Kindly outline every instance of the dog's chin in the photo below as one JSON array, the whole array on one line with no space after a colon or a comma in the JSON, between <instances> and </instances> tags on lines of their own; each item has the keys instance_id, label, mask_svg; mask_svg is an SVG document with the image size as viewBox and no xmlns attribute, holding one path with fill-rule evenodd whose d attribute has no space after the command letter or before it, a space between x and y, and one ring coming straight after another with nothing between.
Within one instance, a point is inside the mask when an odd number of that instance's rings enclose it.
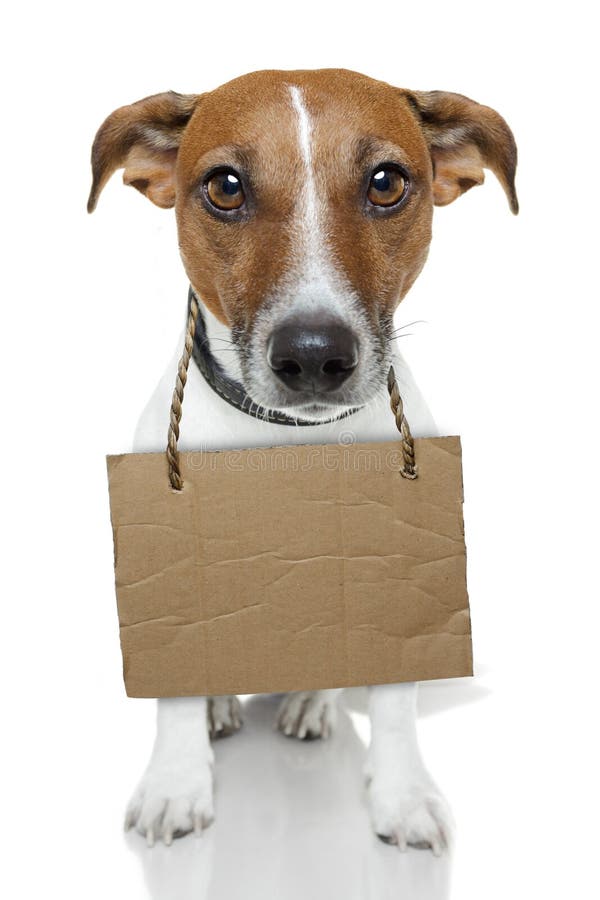
<instances>
[{"instance_id":1,"label":"dog's chin","mask_svg":"<svg viewBox=\"0 0 600 900\"><path fill-rule=\"evenodd\" d=\"M284 413L288 417L306 422L323 423L342 417L351 411L365 404L365 399L355 401L351 396L339 397L328 395L309 394L303 395L298 393L278 390L271 392L254 388L250 385L246 385L246 389L254 401L265 409Z\"/></svg>"},{"instance_id":2,"label":"dog's chin","mask_svg":"<svg viewBox=\"0 0 600 900\"><path fill-rule=\"evenodd\" d=\"M341 417L357 407L354 405L317 402L313 400L311 403L284 406L279 406L280 410L292 418L313 422L316 424L327 422Z\"/></svg>"}]
</instances>

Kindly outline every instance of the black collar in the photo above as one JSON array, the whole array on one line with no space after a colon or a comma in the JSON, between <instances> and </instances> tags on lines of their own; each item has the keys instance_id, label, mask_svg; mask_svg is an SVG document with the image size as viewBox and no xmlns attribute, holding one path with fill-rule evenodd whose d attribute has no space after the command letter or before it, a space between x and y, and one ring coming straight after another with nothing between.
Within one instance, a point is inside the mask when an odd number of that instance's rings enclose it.
<instances>
[{"instance_id":1,"label":"black collar","mask_svg":"<svg viewBox=\"0 0 600 900\"><path fill-rule=\"evenodd\" d=\"M193 297L198 305L198 311L192 356L202 375L211 388L224 400L239 410L262 421L281 425L298 426L313 426L343 419L357 411L358 407L347 411L324 422L315 422L292 417L281 411L268 409L254 402L241 384L229 376L211 351L200 303L191 286L188 295L188 310Z\"/></svg>"}]
</instances>

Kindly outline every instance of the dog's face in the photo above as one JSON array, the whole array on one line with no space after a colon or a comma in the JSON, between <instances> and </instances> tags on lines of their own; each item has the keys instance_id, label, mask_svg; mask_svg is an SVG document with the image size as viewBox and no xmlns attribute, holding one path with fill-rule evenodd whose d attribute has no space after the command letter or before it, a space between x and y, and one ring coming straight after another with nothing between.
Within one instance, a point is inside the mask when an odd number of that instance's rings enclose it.
<instances>
[{"instance_id":1,"label":"dog's face","mask_svg":"<svg viewBox=\"0 0 600 900\"><path fill-rule=\"evenodd\" d=\"M160 94L113 112L98 132L93 151L94 180L88 209L93 209L102 187L116 168L125 168L124 179L162 207L176 206L181 256L192 286L214 314L231 327L246 390L257 403L317 420L331 417L332 411L367 403L380 388L388 368L393 313L425 263L430 240L433 204L444 205L483 180L483 167L491 168L502 183L514 213L518 210L514 186L516 150L510 129L498 114L457 94L408 92L348 71L324 70L312 72L260 72L247 75L204 95Z\"/></svg>"}]
</instances>

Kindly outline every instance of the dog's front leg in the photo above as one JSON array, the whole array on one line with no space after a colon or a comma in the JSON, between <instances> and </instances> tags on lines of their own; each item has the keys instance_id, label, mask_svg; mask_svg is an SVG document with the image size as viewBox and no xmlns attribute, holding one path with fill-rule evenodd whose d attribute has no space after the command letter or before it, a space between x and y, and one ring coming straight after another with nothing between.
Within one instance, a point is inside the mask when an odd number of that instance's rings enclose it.
<instances>
[{"instance_id":1,"label":"dog's front leg","mask_svg":"<svg viewBox=\"0 0 600 900\"><path fill-rule=\"evenodd\" d=\"M152 847L156 837L161 837L167 845L175 838L192 831L199 833L213 821L213 778L212 774L213 754L209 739L206 698L194 697L190 698L160 699L158 703L156 740L148 766L130 802L126 816L126 830L135 826Z\"/></svg>"},{"instance_id":2,"label":"dog's front leg","mask_svg":"<svg viewBox=\"0 0 600 900\"><path fill-rule=\"evenodd\" d=\"M371 687L369 694L369 709L371 724L371 740L365 772L368 780L369 802L373 825L377 835L387 842L397 844L400 850L405 850L408 845L431 848L436 856L449 845L452 831L452 817L446 801L429 774L423 762L418 744L416 727L417 705L417 685L412 683Z\"/></svg>"}]
</instances>

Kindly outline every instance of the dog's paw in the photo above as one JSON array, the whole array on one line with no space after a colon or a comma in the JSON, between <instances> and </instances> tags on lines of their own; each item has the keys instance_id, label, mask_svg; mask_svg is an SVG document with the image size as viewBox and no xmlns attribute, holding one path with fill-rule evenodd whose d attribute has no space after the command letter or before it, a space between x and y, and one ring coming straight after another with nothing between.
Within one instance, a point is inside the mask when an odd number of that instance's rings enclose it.
<instances>
[{"instance_id":1,"label":"dog's paw","mask_svg":"<svg viewBox=\"0 0 600 900\"><path fill-rule=\"evenodd\" d=\"M289 693L283 700L279 709L275 726L286 736L292 736L302 739L328 738L335 724L337 715L336 692L323 691Z\"/></svg>"},{"instance_id":2,"label":"dog's paw","mask_svg":"<svg viewBox=\"0 0 600 900\"><path fill-rule=\"evenodd\" d=\"M424 849L430 848L435 856L440 856L451 844L454 826L450 809L444 797L428 775L424 774L420 778L402 783L396 780L392 781L374 776L368 786L370 814L375 832L383 842L397 845L398 849L404 853L409 845Z\"/></svg>"},{"instance_id":3,"label":"dog's paw","mask_svg":"<svg viewBox=\"0 0 600 900\"><path fill-rule=\"evenodd\" d=\"M211 739L228 736L234 733L241 728L242 724L241 704L237 696L233 695L229 696L217 696L208 698L207 712L209 732Z\"/></svg>"},{"instance_id":4,"label":"dog's paw","mask_svg":"<svg viewBox=\"0 0 600 900\"><path fill-rule=\"evenodd\" d=\"M125 830L135 828L146 839L148 846L153 846L156 839L162 839L167 846L175 839L193 831L198 836L214 819L213 795L212 755L195 755L188 757L178 755L171 758L160 758L152 760L131 800L126 813Z\"/></svg>"}]
</instances>

